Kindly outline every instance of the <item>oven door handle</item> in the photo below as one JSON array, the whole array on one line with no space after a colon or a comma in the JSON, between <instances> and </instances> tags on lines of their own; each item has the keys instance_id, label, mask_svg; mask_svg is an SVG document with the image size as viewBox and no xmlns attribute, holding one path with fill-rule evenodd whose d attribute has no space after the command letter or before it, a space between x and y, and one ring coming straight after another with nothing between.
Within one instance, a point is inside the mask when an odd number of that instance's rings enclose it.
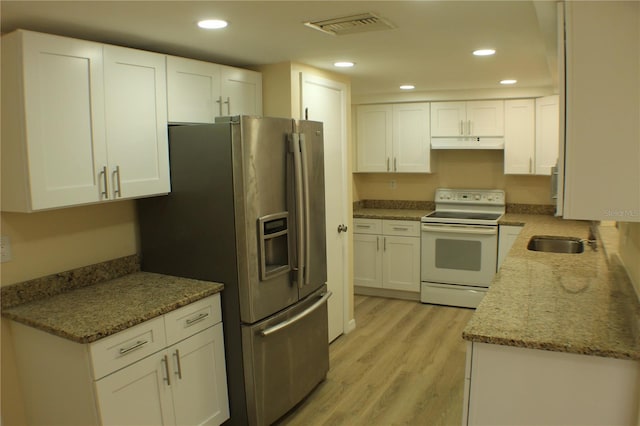
<instances>
[{"instance_id":1,"label":"oven door handle","mask_svg":"<svg viewBox=\"0 0 640 426\"><path fill-rule=\"evenodd\" d=\"M461 225L463 226L437 225L432 225L422 224L421 231L427 232L450 233L466 234L483 235L497 235L497 227L495 226L484 227L476 226L469 226Z\"/></svg>"}]
</instances>

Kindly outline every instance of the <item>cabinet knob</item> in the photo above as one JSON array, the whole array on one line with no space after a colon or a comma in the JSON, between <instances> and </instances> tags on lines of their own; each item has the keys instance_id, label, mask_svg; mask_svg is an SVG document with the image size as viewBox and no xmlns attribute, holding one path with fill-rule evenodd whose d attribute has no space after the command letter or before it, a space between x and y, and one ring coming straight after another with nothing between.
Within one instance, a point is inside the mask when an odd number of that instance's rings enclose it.
<instances>
[{"instance_id":1,"label":"cabinet knob","mask_svg":"<svg viewBox=\"0 0 640 426\"><path fill-rule=\"evenodd\" d=\"M346 225L342 224L340 224L337 229L338 233L345 232L346 234L348 227Z\"/></svg>"}]
</instances>

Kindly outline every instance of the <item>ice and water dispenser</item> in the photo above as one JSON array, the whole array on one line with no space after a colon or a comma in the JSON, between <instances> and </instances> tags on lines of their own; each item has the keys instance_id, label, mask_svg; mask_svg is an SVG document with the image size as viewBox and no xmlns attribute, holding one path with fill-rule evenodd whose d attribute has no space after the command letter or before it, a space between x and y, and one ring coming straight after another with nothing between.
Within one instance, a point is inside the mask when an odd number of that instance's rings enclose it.
<instances>
[{"instance_id":1,"label":"ice and water dispenser","mask_svg":"<svg viewBox=\"0 0 640 426\"><path fill-rule=\"evenodd\" d=\"M259 231L260 257L260 276L263 281L288 272L290 272L288 230L288 211L264 216L258 219Z\"/></svg>"}]
</instances>

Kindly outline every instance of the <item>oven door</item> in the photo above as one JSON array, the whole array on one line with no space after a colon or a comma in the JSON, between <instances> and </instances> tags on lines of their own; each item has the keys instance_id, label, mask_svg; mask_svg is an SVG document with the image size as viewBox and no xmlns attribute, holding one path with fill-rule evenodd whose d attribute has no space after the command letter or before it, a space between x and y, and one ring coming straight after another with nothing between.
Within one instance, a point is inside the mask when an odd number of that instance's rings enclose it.
<instances>
[{"instance_id":1,"label":"oven door","mask_svg":"<svg viewBox=\"0 0 640 426\"><path fill-rule=\"evenodd\" d=\"M492 226L430 223L422 223L421 230L421 281L426 282L453 284L464 284L472 286L488 287L496 272L498 226Z\"/></svg>"}]
</instances>

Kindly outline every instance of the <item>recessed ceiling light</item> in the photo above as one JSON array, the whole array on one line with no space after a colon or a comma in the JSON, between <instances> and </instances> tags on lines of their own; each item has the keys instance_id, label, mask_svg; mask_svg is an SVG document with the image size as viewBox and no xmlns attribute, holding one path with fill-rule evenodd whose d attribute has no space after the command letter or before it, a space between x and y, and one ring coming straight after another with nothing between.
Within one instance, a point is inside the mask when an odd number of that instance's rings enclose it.
<instances>
[{"instance_id":1,"label":"recessed ceiling light","mask_svg":"<svg viewBox=\"0 0 640 426\"><path fill-rule=\"evenodd\" d=\"M401 84L400 89L405 90L411 90L415 89L415 87L414 85L410 85L406 84L408 85L402 85Z\"/></svg>"},{"instance_id":2,"label":"recessed ceiling light","mask_svg":"<svg viewBox=\"0 0 640 426\"><path fill-rule=\"evenodd\" d=\"M517 80L513 79L505 79L500 81L500 84L507 85L511 85L517 83Z\"/></svg>"},{"instance_id":3,"label":"recessed ceiling light","mask_svg":"<svg viewBox=\"0 0 640 426\"><path fill-rule=\"evenodd\" d=\"M496 51L493 49L481 49L473 51L473 55L478 56L489 56L495 54Z\"/></svg>"},{"instance_id":4,"label":"recessed ceiling light","mask_svg":"<svg viewBox=\"0 0 640 426\"><path fill-rule=\"evenodd\" d=\"M335 67L346 68L354 67L355 63L348 61L338 61L340 62L335 62L334 65Z\"/></svg>"},{"instance_id":5,"label":"recessed ceiling light","mask_svg":"<svg viewBox=\"0 0 640 426\"><path fill-rule=\"evenodd\" d=\"M207 29L221 29L227 27L228 23L227 21L216 19L209 19L207 20L202 20L197 23L197 24L200 28Z\"/></svg>"}]
</instances>

